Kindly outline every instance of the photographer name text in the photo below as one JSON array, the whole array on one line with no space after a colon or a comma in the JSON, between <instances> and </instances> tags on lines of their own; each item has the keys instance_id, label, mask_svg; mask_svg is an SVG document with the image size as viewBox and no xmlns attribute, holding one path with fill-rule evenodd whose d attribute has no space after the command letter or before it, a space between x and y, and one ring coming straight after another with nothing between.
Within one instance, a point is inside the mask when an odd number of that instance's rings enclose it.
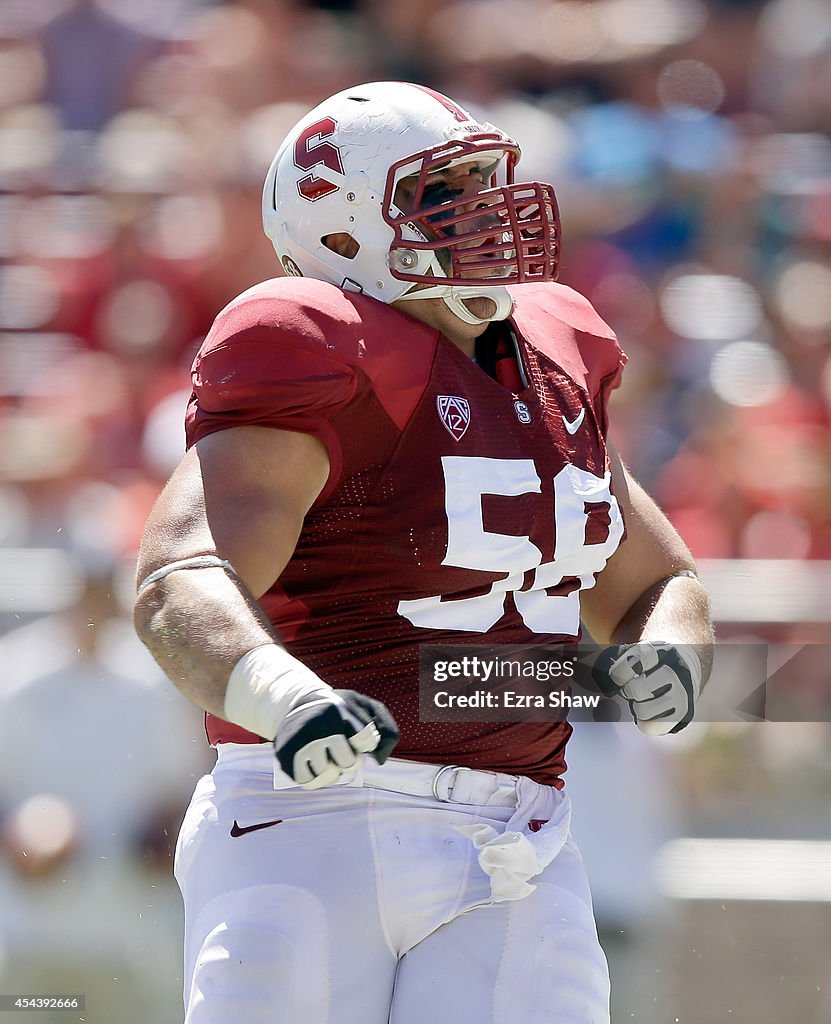
<instances>
[{"instance_id":1,"label":"photographer name text","mask_svg":"<svg viewBox=\"0 0 831 1024\"><path fill-rule=\"evenodd\" d=\"M472 708L493 709L591 708L597 708L600 700L600 695L574 695L564 690L550 691L546 694L527 694L508 690L499 692L480 689L471 693L457 694L442 689L433 694L433 704L438 709L468 709Z\"/></svg>"}]
</instances>

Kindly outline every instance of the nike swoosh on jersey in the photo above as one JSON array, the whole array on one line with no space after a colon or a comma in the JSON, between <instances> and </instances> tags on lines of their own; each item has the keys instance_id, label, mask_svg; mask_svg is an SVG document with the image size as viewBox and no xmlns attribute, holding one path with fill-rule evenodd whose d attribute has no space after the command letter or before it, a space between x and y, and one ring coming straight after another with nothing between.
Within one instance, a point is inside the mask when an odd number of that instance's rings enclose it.
<instances>
[{"instance_id":1,"label":"nike swoosh on jersey","mask_svg":"<svg viewBox=\"0 0 831 1024\"><path fill-rule=\"evenodd\" d=\"M564 414L562 417L565 428L569 434L573 435L580 428L585 416L585 409L584 407L573 421L568 420Z\"/></svg>"},{"instance_id":2,"label":"nike swoosh on jersey","mask_svg":"<svg viewBox=\"0 0 831 1024\"><path fill-rule=\"evenodd\" d=\"M252 825L243 827L239 826L235 819L229 833L231 837L238 837L248 833L263 829L268 828L281 823L283 819L276 819L271 821L259 823Z\"/></svg>"}]
</instances>

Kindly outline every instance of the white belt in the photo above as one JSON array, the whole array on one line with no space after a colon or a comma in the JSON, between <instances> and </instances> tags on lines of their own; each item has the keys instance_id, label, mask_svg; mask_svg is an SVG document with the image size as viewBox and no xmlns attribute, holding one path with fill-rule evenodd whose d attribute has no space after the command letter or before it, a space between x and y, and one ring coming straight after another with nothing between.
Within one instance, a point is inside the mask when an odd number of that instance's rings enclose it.
<instances>
[{"instance_id":1,"label":"white belt","mask_svg":"<svg viewBox=\"0 0 831 1024\"><path fill-rule=\"evenodd\" d=\"M391 758L382 766L365 757L356 767L343 773L335 785L359 788L365 786L412 796L426 797L441 802L512 807L514 811L507 823L498 830L488 823L454 825L453 829L470 840L477 851L479 865L491 880L492 900L496 902L522 899L536 888L531 882L558 854L568 839L571 813L570 801L565 793L536 783L525 777L472 769L454 765L436 765ZM294 788L297 784L280 770L270 744L225 744L217 745L218 759L214 773L230 770L250 771L272 776L275 790Z\"/></svg>"},{"instance_id":2,"label":"white belt","mask_svg":"<svg viewBox=\"0 0 831 1024\"><path fill-rule=\"evenodd\" d=\"M495 806L515 806L517 801L517 776L501 773L472 769L456 765L437 765L392 758L380 766L366 756L356 767L343 772L335 784L359 788L364 786L411 796L427 797L442 802ZM229 768L273 774L275 791L296 787L297 783L280 769L270 744L248 744L222 743L217 746L218 759L215 771Z\"/></svg>"}]
</instances>

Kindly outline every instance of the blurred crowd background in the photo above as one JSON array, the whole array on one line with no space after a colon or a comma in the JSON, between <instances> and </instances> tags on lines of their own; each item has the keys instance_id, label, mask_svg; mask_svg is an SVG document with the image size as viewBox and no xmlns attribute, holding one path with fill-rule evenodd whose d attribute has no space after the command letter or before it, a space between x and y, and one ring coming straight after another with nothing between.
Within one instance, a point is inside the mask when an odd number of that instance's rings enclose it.
<instances>
[{"instance_id":1,"label":"blurred crowd background","mask_svg":"<svg viewBox=\"0 0 831 1024\"><path fill-rule=\"evenodd\" d=\"M714 585L720 640L798 645L828 643L831 530L831 6L827 0L401 0L0 0L0 628L0 989L38 985L88 993L90 1022L177 1021L178 905L169 880L171 842L195 778L210 765L197 713L176 694L138 647L127 622L134 555L146 513L181 452L190 363L218 310L241 290L280 271L259 223L261 179L286 129L322 97L360 81L406 79L437 87L514 135L524 147L519 176L554 182L565 226L561 280L586 294L618 333L631 360L612 412L617 445L687 540ZM616 1021L755 1024L790 1014L809 1024L831 1022L830 970L815 958L831 941L821 897L765 896L695 900L673 883L631 873L673 836L809 841L831 874L829 677L823 658L814 658L802 672L817 683L802 723L773 726L740 721L697 725L672 749L620 726L582 729L574 739L588 860L597 869L598 913L615 967L637 952L635 985L619 984ZM725 982L726 965L749 985L746 995ZM658 942L658 978L640 972ZM615 854L602 826L614 806ZM796 870L778 861L768 875Z\"/></svg>"}]
</instances>

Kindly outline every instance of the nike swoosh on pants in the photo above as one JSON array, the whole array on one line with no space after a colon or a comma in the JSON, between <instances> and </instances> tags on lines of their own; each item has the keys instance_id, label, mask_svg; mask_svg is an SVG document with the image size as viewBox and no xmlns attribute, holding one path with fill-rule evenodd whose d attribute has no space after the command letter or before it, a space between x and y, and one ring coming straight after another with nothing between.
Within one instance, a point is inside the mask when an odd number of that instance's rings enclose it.
<instances>
[{"instance_id":1,"label":"nike swoosh on pants","mask_svg":"<svg viewBox=\"0 0 831 1024\"><path fill-rule=\"evenodd\" d=\"M229 833L231 837L238 837L248 833L271 827L282 823L282 819L277 819L270 821L243 827L239 826L235 819Z\"/></svg>"}]
</instances>

